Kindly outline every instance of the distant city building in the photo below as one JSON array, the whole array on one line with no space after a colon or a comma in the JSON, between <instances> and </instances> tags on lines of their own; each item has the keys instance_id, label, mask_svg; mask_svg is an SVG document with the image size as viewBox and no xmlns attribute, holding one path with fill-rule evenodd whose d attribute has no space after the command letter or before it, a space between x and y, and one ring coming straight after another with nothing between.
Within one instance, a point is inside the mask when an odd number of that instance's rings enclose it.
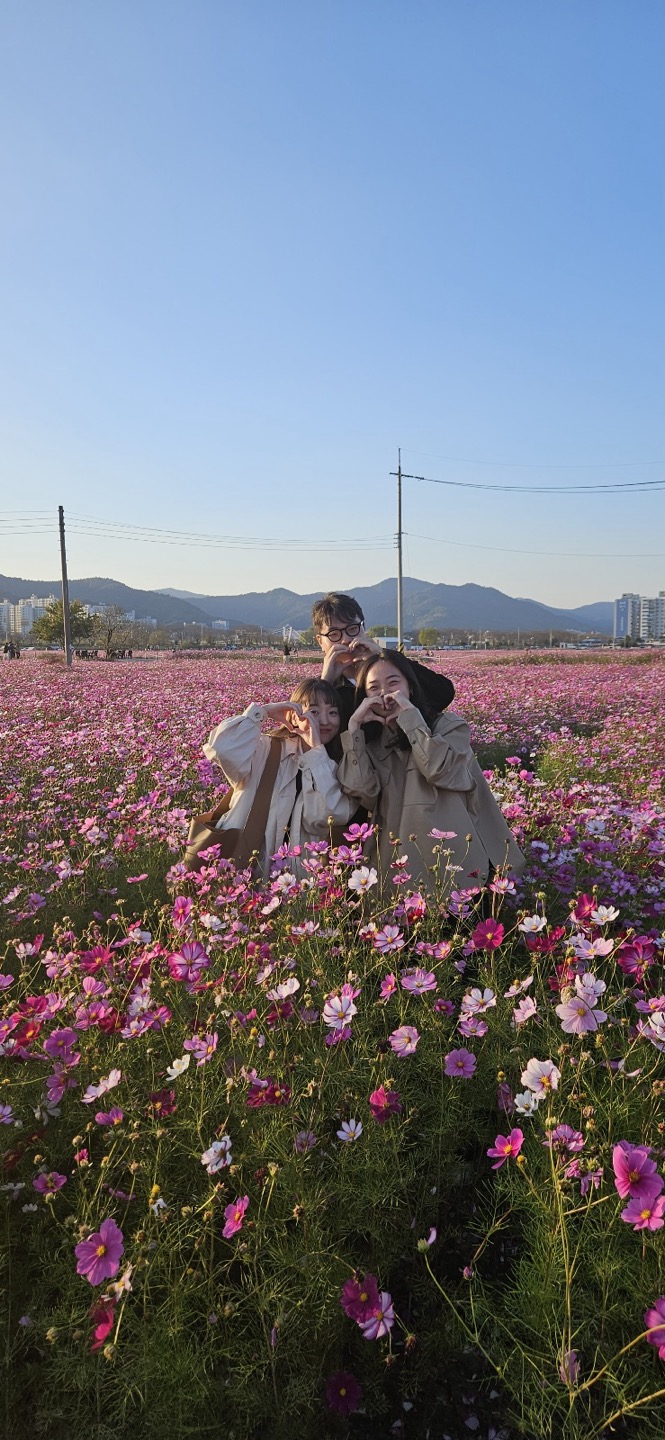
<instances>
[{"instance_id":1,"label":"distant city building","mask_svg":"<svg viewBox=\"0 0 665 1440\"><path fill-rule=\"evenodd\" d=\"M10 634L23 639L28 635L35 620L44 615L48 607L56 602L56 596L40 597L34 596L24 598L13 604L5 599L0 606L1 623L6 634Z\"/></svg>"},{"instance_id":2,"label":"distant city building","mask_svg":"<svg viewBox=\"0 0 665 1440\"><path fill-rule=\"evenodd\" d=\"M212 622L212 630L218 630L229 631L229 621L222 619L213 619Z\"/></svg>"},{"instance_id":3,"label":"distant city building","mask_svg":"<svg viewBox=\"0 0 665 1440\"><path fill-rule=\"evenodd\" d=\"M628 639L646 641L665 640L665 591L660 591L656 597L648 597L633 593L626 592L614 602L614 639L620 641Z\"/></svg>"}]
</instances>

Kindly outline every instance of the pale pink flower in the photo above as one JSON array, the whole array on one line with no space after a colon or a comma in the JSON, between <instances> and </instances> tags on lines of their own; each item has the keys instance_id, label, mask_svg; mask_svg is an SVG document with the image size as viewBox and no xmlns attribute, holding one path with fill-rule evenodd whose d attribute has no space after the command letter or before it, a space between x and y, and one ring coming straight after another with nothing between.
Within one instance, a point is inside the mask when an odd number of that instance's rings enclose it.
<instances>
[{"instance_id":1,"label":"pale pink flower","mask_svg":"<svg viewBox=\"0 0 665 1440\"><path fill-rule=\"evenodd\" d=\"M397 1028L389 1037L389 1043L394 1053L402 1059L414 1054L420 1038L419 1032L412 1026L404 1025Z\"/></svg>"}]
</instances>

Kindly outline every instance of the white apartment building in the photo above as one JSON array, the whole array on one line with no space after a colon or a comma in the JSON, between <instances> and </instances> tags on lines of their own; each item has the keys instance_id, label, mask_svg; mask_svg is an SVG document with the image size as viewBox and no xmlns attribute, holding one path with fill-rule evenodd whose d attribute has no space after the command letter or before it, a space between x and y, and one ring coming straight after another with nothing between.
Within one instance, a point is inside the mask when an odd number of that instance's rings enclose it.
<instances>
[{"instance_id":1,"label":"white apartment building","mask_svg":"<svg viewBox=\"0 0 665 1440\"><path fill-rule=\"evenodd\" d=\"M614 602L614 640L630 639L646 641L665 640L665 591L661 590L656 597L648 597L633 593L626 592Z\"/></svg>"},{"instance_id":2,"label":"white apartment building","mask_svg":"<svg viewBox=\"0 0 665 1440\"><path fill-rule=\"evenodd\" d=\"M47 597L38 597L34 595L28 598L23 598L15 604L7 600L0 602L0 625L5 636L11 636L22 639L26 637L32 628L33 622L44 614L48 606L55 602L56 598L53 594Z\"/></svg>"}]
</instances>

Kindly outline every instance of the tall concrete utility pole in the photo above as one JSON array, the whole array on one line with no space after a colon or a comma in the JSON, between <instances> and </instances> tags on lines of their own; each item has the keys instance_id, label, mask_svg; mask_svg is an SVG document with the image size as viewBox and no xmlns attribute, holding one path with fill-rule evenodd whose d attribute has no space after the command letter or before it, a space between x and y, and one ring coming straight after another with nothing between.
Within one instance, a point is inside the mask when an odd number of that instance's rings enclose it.
<instances>
[{"instance_id":1,"label":"tall concrete utility pole","mask_svg":"<svg viewBox=\"0 0 665 1440\"><path fill-rule=\"evenodd\" d=\"M64 636L65 656L67 667L72 665L71 623L70 616L68 582L66 550L65 541L64 509L60 504L58 513L61 560L62 586L63 624Z\"/></svg>"},{"instance_id":2,"label":"tall concrete utility pole","mask_svg":"<svg viewBox=\"0 0 665 1440\"><path fill-rule=\"evenodd\" d=\"M401 447L398 451L397 489L397 544L398 560L397 583L397 625L398 649L403 652L403 591L402 550L402 482L401 459Z\"/></svg>"}]
</instances>

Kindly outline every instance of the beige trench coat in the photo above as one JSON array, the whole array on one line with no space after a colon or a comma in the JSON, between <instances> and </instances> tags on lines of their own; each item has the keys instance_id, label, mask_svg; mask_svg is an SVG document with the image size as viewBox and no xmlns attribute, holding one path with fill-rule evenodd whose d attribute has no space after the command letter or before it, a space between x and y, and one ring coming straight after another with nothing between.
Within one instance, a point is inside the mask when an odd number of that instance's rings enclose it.
<instances>
[{"instance_id":1,"label":"beige trench coat","mask_svg":"<svg viewBox=\"0 0 665 1440\"><path fill-rule=\"evenodd\" d=\"M342 734L343 757L337 771L341 788L365 806L378 824L378 858L383 875L387 875L395 852L389 832L400 837L399 853L408 855L408 871L414 884L431 890L435 881L430 867L437 865L446 891L484 883L492 866L520 874L526 863L471 749L469 726L457 715L448 711L438 715L432 731L415 706L410 706L398 715L397 723L410 742L410 750L399 751L387 726L377 739L366 743L363 731ZM441 840L430 837L431 830L454 832L454 838ZM445 877L446 856L434 854L434 849L451 849Z\"/></svg>"}]
</instances>

